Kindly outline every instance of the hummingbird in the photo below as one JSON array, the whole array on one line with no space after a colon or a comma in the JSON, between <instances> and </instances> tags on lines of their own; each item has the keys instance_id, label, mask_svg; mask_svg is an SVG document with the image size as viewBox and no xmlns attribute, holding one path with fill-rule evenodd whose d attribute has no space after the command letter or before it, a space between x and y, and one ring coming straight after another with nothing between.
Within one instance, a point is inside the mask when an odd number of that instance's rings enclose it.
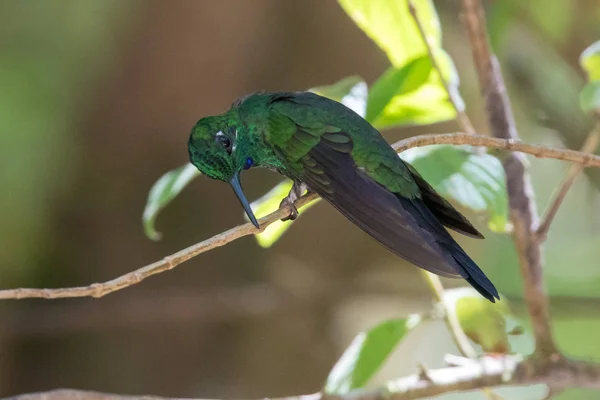
<instances>
[{"instance_id":1,"label":"hummingbird","mask_svg":"<svg viewBox=\"0 0 600 400\"><path fill-rule=\"evenodd\" d=\"M191 130L188 144L189 160L202 173L211 178L229 183L254 227L260 227L243 192L240 177L241 172L259 166L275 171L293 180L293 187L281 203L289 208L290 214L286 219L295 219L299 213L293 203L306 191L315 192L329 203L348 219L392 252L415 265L440 276L466 279L483 297L493 302L500 296L492 283L447 231L445 227L473 238L483 238L482 234L458 211L446 200L438 194L410 164L402 160L379 132L367 121L343 104L311 92L259 92L237 99L224 114L201 118Z\"/></svg>"}]
</instances>

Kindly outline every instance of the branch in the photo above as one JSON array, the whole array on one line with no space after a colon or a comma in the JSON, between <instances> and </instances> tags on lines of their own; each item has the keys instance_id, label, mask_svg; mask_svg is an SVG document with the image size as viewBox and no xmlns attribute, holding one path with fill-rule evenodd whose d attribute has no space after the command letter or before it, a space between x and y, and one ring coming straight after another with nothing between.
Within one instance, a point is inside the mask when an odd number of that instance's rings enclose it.
<instances>
[{"instance_id":1,"label":"branch","mask_svg":"<svg viewBox=\"0 0 600 400\"><path fill-rule=\"evenodd\" d=\"M99 298L111 293L139 283L150 276L170 270L198 255L248 235L259 233L272 223L289 215L289 210L285 207L277 210L260 220L261 230L256 229L250 222L230 229L213 237L166 257L161 260L106 282L77 287L52 289L22 288L0 290L0 299L44 298L49 299L81 297L92 297ZM542 158L550 158L568 161L595 167L600 167L600 156L569 150L552 148L547 146L526 144L514 139L501 139L462 133L449 133L447 134L432 134L413 137L402 140L392 145L395 150L399 152L415 147L437 144L445 144L482 146L526 153ZM298 208L316 199L316 194L310 194L302 197L295 203Z\"/></svg>"},{"instance_id":2,"label":"branch","mask_svg":"<svg viewBox=\"0 0 600 400\"><path fill-rule=\"evenodd\" d=\"M542 222L536 230L536 238L539 243L541 243L546 240L549 229L567 193L571 187L576 177L584 168L586 164L573 164L569 168L565 177L546 212ZM587 153L594 153L600 141L600 124L598 124L595 129L595 130L590 133L581 149L582 152Z\"/></svg>"},{"instance_id":3,"label":"branch","mask_svg":"<svg viewBox=\"0 0 600 400\"><path fill-rule=\"evenodd\" d=\"M552 335L549 316L549 304L542 277L542 253L540 243L536 238L535 229L538 225L538 218L529 174L526 170L524 156L512 152L503 162L506 177L510 211L510 218L514 228L513 238L517 251L524 283L524 294L528 307L536 340L536 354L544 358L562 357L558 354ZM488 120L493 136L507 140L518 140L518 133L497 58L491 52L488 44L483 7L480 0L463 0L462 4L465 22L478 74L481 91L485 101Z\"/></svg>"},{"instance_id":4,"label":"branch","mask_svg":"<svg viewBox=\"0 0 600 400\"><path fill-rule=\"evenodd\" d=\"M250 223L240 225L180 251L161 260L109 281L101 283L95 283L88 286L54 289L34 289L24 288L4 290L0 290L0 299L44 298L49 299L79 297L92 297L99 298L111 293L136 284L153 275L170 270L182 263L200 254L229 243L244 236L261 232L272 223L290 214L287 205L258 220L262 229L257 229ZM317 194L308 194L301 197L295 204L298 208L316 199Z\"/></svg>"},{"instance_id":5,"label":"branch","mask_svg":"<svg viewBox=\"0 0 600 400\"><path fill-rule=\"evenodd\" d=\"M505 139L503 138L497 138L481 135L473 135L465 133L447 133L443 134L429 134L416 136L404 139L393 144L392 147L399 153L411 148L437 144L466 145L486 147L516 152L526 153L538 158L544 158L568 161L591 167L600 167L600 156L569 149L560 149L538 144L528 144L514 138Z\"/></svg>"},{"instance_id":6,"label":"branch","mask_svg":"<svg viewBox=\"0 0 600 400\"><path fill-rule=\"evenodd\" d=\"M406 400L430 397L452 392L473 390L493 386L550 384L553 390L560 390L570 387L600 389L600 365L579 361L561 359L558 363L547 365L536 363L530 359L524 361L518 357L509 356L504 358L486 357L477 361L467 359L459 366L428 370L426 377L415 374L391 381L381 388L355 391L341 395L333 395L321 393L270 399L271 400ZM176 400L172 398L152 396L132 396L66 389L26 394L2 399L5 400Z\"/></svg>"}]
</instances>

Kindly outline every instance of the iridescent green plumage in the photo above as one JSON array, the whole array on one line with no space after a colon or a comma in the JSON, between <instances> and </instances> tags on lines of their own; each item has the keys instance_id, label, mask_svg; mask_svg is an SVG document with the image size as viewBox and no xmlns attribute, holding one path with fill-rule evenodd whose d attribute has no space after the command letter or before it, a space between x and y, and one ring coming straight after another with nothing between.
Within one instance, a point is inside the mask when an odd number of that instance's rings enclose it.
<instances>
[{"instance_id":1,"label":"iridescent green plumage","mask_svg":"<svg viewBox=\"0 0 600 400\"><path fill-rule=\"evenodd\" d=\"M297 185L290 195L291 200L298 196L300 184L317 193L335 207L350 220L394 253L423 268L440 275L450 277L463 277L483 295L492 301L499 296L496 289L483 273L452 238L442 225L473 237L483 237L476 229L429 185L410 165L402 161L377 130L361 117L340 103L308 92L292 93L258 93L238 100L230 110L220 116L201 119L192 130L189 142L190 161L202 172L210 177L231 183L243 206L254 224L258 226L239 185L239 175L242 170L254 166L270 168L292 179Z\"/></svg>"}]
</instances>

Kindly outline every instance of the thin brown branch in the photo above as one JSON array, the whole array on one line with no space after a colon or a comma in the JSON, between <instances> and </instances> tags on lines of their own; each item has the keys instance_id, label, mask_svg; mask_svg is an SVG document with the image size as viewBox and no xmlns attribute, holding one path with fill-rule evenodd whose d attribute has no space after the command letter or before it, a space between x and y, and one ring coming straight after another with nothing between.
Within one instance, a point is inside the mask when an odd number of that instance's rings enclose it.
<instances>
[{"instance_id":1,"label":"thin brown branch","mask_svg":"<svg viewBox=\"0 0 600 400\"><path fill-rule=\"evenodd\" d=\"M408 4L409 10L417 26L421 36L426 46L432 65L437 72L441 82L456 113L456 119L462 129L469 134L474 134L476 133L468 116L464 110L464 105L459 104L459 99L457 99L457 88L452 88L446 79L436 58L433 49L422 24L412 0L409 0Z\"/></svg>"},{"instance_id":2,"label":"thin brown branch","mask_svg":"<svg viewBox=\"0 0 600 400\"><path fill-rule=\"evenodd\" d=\"M271 400L405 400L427 398L447 393L472 390L488 387L542 384L550 384L555 391L570 387L578 387L594 389L600 389L600 365L579 361L561 359L557 364L539 364L530 359L524 361L517 357L494 358L487 357L480 360L462 364L461 366L427 370L426 377L418 373L391 381L382 388L357 390L344 395L333 395L321 393L270 399ZM65 389L26 394L3 399L4 400L176 400L171 398L152 396L134 396Z\"/></svg>"},{"instance_id":3,"label":"thin brown branch","mask_svg":"<svg viewBox=\"0 0 600 400\"><path fill-rule=\"evenodd\" d=\"M429 134L416 136L404 139L393 144L392 146L398 153L414 147L419 147L436 144L466 145L486 147L529 154L535 157L568 161L591 167L600 167L600 156L569 149L560 149L538 144L528 144L523 142L518 139L505 139L492 137L481 135L473 135L465 133L447 133L443 134Z\"/></svg>"},{"instance_id":4,"label":"thin brown branch","mask_svg":"<svg viewBox=\"0 0 600 400\"><path fill-rule=\"evenodd\" d=\"M542 221L536 231L536 239L540 244L546 240L549 229L563 201L577 176L582 172L586 165L584 164L572 164L569 168L565 177L549 206ZM594 153L599 144L600 138L600 124L588 136L580 151L584 153Z\"/></svg>"},{"instance_id":5,"label":"thin brown branch","mask_svg":"<svg viewBox=\"0 0 600 400\"><path fill-rule=\"evenodd\" d=\"M553 358L559 356L554 342L550 323L548 298L543 284L542 269L543 264L541 247L536 238L535 230L538 225L538 216L529 174L526 170L524 157L520 154L512 153L504 159L503 164L505 170L510 211L510 218L514 229L512 233L518 255L525 288L525 297L528 307L536 340L536 354L543 358ZM465 23L475 62L482 94L484 98L488 121L493 136L506 140L518 139L518 134L498 61L491 51L488 43L483 6L480 0L463 0L462 5Z\"/></svg>"},{"instance_id":6,"label":"thin brown branch","mask_svg":"<svg viewBox=\"0 0 600 400\"><path fill-rule=\"evenodd\" d=\"M0 290L0 299L10 299L41 298L50 299L80 297L102 297L108 294L139 283L150 276L170 270L182 263L200 254L224 245L239 238L260 232L252 224L246 223L214 236L206 240L182 250L161 260L106 282L77 287L52 289L22 288ZM572 150L557 149L546 146L526 144L514 139L507 140L463 133L450 133L448 134L435 134L418 136L405 139L392 145L395 150L399 152L412 148L436 144L447 144L481 146L527 153L539 158L550 158L569 161L595 167L600 167L600 157ZM269 225L275 221L289 215L287 208L282 208L261 219L260 223L263 230ZM300 207L317 198L316 194L310 194L299 199L295 206Z\"/></svg>"},{"instance_id":7,"label":"thin brown branch","mask_svg":"<svg viewBox=\"0 0 600 400\"><path fill-rule=\"evenodd\" d=\"M161 260L109 281L101 283L95 283L88 286L54 289L36 289L24 288L4 290L0 290L0 299L44 298L49 299L79 297L92 297L99 298L111 293L136 284L153 275L170 270L182 263L202 253L224 245L241 237L261 232L272 223L288 215L289 211L286 206L260 219L261 230L257 229L250 223L240 225L180 251ZM298 208L316 199L318 195L308 194L299 199L295 204Z\"/></svg>"}]
</instances>

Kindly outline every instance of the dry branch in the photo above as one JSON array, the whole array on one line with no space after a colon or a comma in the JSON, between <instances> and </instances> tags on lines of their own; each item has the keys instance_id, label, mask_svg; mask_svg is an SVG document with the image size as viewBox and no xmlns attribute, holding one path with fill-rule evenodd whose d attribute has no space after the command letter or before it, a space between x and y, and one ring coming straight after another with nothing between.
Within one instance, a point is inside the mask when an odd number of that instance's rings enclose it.
<instances>
[{"instance_id":1,"label":"dry branch","mask_svg":"<svg viewBox=\"0 0 600 400\"><path fill-rule=\"evenodd\" d=\"M513 238L518 255L524 283L524 294L531 318L536 342L536 355L545 358L559 356L552 335L549 314L549 304L542 277L542 250L535 231L538 225L538 218L530 176L526 169L526 162L521 154L511 153L502 161L505 169L511 221L513 226ZM480 0L463 0L462 5L465 23L478 75L481 92L484 98L489 127L494 137L505 140L518 140L518 133L498 61L490 49L488 42L483 7Z\"/></svg>"},{"instance_id":2,"label":"dry branch","mask_svg":"<svg viewBox=\"0 0 600 400\"><path fill-rule=\"evenodd\" d=\"M446 393L479 389L486 387L530 385L534 384L551 383L553 390L560 390L574 386L600 390L600 365L579 361L561 359L553 364L540 364L530 359L526 360L511 356L502 358L488 357L478 360L465 359L459 366L428 370L425 378L418 373L391 381L381 388L357 390L344 395L329 395L321 393L270 399L271 400L405 400L436 396ZM27 394L3 399L4 400L176 400L172 398L152 396L132 396L66 389Z\"/></svg>"},{"instance_id":3,"label":"dry branch","mask_svg":"<svg viewBox=\"0 0 600 400\"><path fill-rule=\"evenodd\" d=\"M153 263L111 280L101 283L95 283L88 286L52 289L22 288L0 290L0 299L44 298L49 299L81 297L93 297L98 298L136 284L153 275L173 269L182 263L200 254L221 246L245 236L260 232L252 224L247 223L228 230ZM588 166L600 167L600 157L572 150L558 149L540 145L526 144L514 139L501 139L462 133L424 135L408 138L395 143L391 146L399 152L415 147L437 144L467 145L480 146L527 153L539 158L550 158L574 162ZM263 230L273 222L288 215L290 210L282 208L261 219L260 224ZM317 198L313 193L299 199L295 206L300 207Z\"/></svg>"}]
</instances>

